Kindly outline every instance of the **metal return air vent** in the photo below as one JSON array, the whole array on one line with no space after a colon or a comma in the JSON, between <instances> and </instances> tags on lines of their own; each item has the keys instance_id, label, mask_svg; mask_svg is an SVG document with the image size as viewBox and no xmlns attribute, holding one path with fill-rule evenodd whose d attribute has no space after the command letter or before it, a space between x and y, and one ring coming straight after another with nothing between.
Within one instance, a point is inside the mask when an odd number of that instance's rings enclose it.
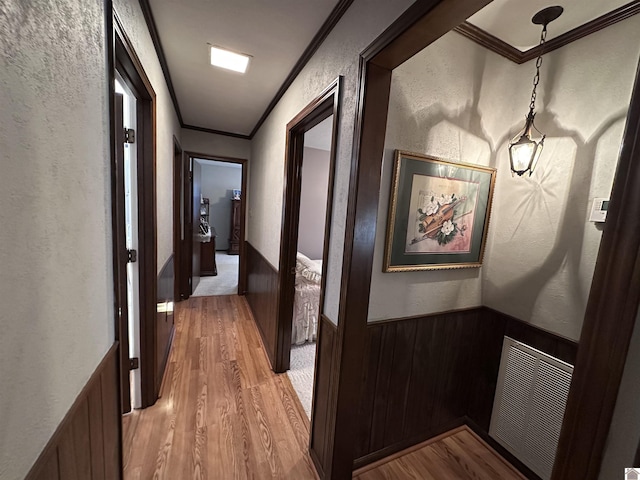
<instances>
[{"instance_id":1,"label":"metal return air vent","mask_svg":"<svg viewBox=\"0 0 640 480\"><path fill-rule=\"evenodd\" d=\"M505 336L489 433L497 441L543 479L549 479L551 475L573 370L572 366L533 348Z\"/></svg>"}]
</instances>

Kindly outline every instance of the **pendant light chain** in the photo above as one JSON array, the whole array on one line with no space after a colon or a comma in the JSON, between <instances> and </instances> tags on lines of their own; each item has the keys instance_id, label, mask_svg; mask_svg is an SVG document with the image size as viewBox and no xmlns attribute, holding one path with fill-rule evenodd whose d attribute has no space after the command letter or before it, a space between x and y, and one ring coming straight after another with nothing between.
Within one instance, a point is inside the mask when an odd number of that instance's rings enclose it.
<instances>
[{"instance_id":1,"label":"pendant light chain","mask_svg":"<svg viewBox=\"0 0 640 480\"><path fill-rule=\"evenodd\" d=\"M541 34L539 46L540 48L540 52L538 57L536 61L536 73L533 80L533 87L530 104L530 116L533 112L535 107L535 103L537 94L537 87L539 83L540 77L540 70L542 63L543 57L542 57L547 34L547 27L548 26L544 25Z\"/></svg>"}]
</instances>

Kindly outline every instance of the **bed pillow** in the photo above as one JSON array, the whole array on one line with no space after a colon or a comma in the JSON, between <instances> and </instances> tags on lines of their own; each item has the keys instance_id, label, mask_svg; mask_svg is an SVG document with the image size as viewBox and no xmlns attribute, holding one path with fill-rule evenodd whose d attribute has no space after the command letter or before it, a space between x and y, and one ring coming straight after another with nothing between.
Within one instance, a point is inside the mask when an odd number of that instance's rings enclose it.
<instances>
[{"instance_id":1,"label":"bed pillow","mask_svg":"<svg viewBox=\"0 0 640 480\"><path fill-rule=\"evenodd\" d=\"M296 260L296 274L302 277L310 282L320 284L322 276L322 271L321 262L315 262L311 260L302 253L298 252Z\"/></svg>"}]
</instances>

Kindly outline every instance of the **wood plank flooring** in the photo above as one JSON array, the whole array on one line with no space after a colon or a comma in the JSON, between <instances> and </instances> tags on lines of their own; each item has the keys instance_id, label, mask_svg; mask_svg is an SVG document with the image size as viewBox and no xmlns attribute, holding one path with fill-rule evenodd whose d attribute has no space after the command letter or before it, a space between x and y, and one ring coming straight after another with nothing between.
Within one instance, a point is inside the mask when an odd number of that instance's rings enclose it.
<instances>
[{"instance_id":1,"label":"wood plank flooring","mask_svg":"<svg viewBox=\"0 0 640 480\"><path fill-rule=\"evenodd\" d=\"M248 307L243 297L233 296L195 297L177 304L175 337L159 401L152 407L134 412L123 419L124 449L124 480L168 479L172 480L201 479L317 479L307 448L309 439L308 421L286 375L276 375L271 371Z\"/></svg>"},{"instance_id":2,"label":"wood plank flooring","mask_svg":"<svg viewBox=\"0 0 640 480\"><path fill-rule=\"evenodd\" d=\"M401 479L434 480L522 480L526 479L467 427L463 426L428 441L389 461L384 460L362 468L354 473L354 480L394 480Z\"/></svg>"},{"instance_id":3,"label":"wood plank flooring","mask_svg":"<svg viewBox=\"0 0 640 480\"><path fill-rule=\"evenodd\" d=\"M276 375L271 371L252 316L244 298L236 296L194 297L176 305L176 332L159 401L152 407L123 416L124 479L206 480L265 479L302 480L318 478L307 451L309 435L308 421L286 375ZM469 430L464 427L442 436L386 463L379 462L354 473L354 478L361 480L393 479L448 480L503 480L524 478Z\"/></svg>"}]
</instances>

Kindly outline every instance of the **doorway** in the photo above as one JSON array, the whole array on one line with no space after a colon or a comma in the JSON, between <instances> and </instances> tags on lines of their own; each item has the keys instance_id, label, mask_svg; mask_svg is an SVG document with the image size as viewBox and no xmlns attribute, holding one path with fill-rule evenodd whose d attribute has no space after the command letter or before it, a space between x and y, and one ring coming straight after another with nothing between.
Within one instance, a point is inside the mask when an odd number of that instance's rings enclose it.
<instances>
[{"instance_id":1,"label":"doorway","mask_svg":"<svg viewBox=\"0 0 640 480\"><path fill-rule=\"evenodd\" d=\"M243 295L246 291L245 230L246 203L244 195L247 184L247 159L217 156L194 152L185 152L183 162L187 180L181 198L180 212L184 222L184 237L180 244L182 248L182 264L184 268L178 274L176 281L183 285L189 285L186 297L236 294ZM180 235L181 223L176 216L175 229L175 236ZM176 192L179 187L176 182Z\"/></svg>"},{"instance_id":2,"label":"doorway","mask_svg":"<svg viewBox=\"0 0 640 480\"><path fill-rule=\"evenodd\" d=\"M277 340L276 345L274 371L280 373L289 370L292 364L292 343L307 343L317 333L316 344L321 342L322 330L318 328L323 318L324 297L332 213L336 143L338 127L340 88L343 77L339 77L287 124L287 148L285 160L283 215L278 282ZM305 155L305 148L318 131L324 131L324 140L321 144L325 149L323 157L329 162L324 185L317 186L316 192L322 192L324 197L324 210L311 215L321 218L305 218L303 195L310 192L306 187L304 162L313 170L314 165L310 155ZM304 389L307 406L302 402L312 426L315 413L315 391L313 385ZM321 232L321 246L304 246L308 228ZM317 365L316 346L307 348L314 369L307 374L313 384ZM301 328L293 326L294 310L300 306L302 320ZM312 262L308 256L298 254L301 248L307 248L312 257L321 254L321 262ZM297 363L298 352L296 348L293 359ZM306 224L307 220L315 223L313 228ZM294 369L289 378L296 374ZM312 131L318 125L319 130ZM307 293L306 298L300 294Z\"/></svg>"},{"instance_id":3,"label":"doorway","mask_svg":"<svg viewBox=\"0 0 640 480\"><path fill-rule=\"evenodd\" d=\"M200 257L200 280L191 295L200 296L232 295L238 293L240 242L240 207L242 200L242 164L195 158L195 163L199 166L194 171L194 183L199 185L200 199L194 197L194 207L198 212L198 223L195 234L199 243Z\"/></svg>"},{"instance_id":4,"label":"doorway","mask_svg":"<svg viewBox=\"0 0 640 480\"><path fill-rule=\"evenodd\" d=\"M114 87L123 92L121 99L122 119L116 121L114 126L116 134L114 176L115 187L114 210L114 274L117 286L116 301L116 311L120 312L117 336L120 344L120 376L122 413L131 411L131 378L134 386L133 404L135 408L145 408L154 404L157 400L173 330L173 322L168 322L157 315L157 255L156 240L154 119L155 115L155 93L123 29L118 17L114 14L114 71L114 75L120 85ZM130 323L128 312L130 305L135 312ZM119 126L130 124L126 131ZM128 100L125 108L125 95Z\"/></svg>"},{"instance_id":5,"label":"doorway","mask_svg":"<svg viewBox=\"0 0 640 480\"><path fill-rule=\"evenodd\" d=\"M126 280L128 351L129 359L140 359L140 326L139 265L136 257L139 250L138 233L138 202L137 179L137 153L134 147L135 137L135 131L137 127L136 116L136 104L137 100L132 90L127 86L120 73L116 71L115 84L118 105L122 105L122 116L117 118L119 124L115 126L124 132L124 149L122 157L123 161L125 244L127 253ZM130 403L123 406L123 414L134 408L140 408L142 404L140 369L130 367L129 374L130 396Z\"/></svg>"},{"instance_id":6,"label":"doorway","mask_svg":"<svg viewBox=\"0 0 640 480\"><path fill-rule=\"evenodd\" d=\"M301 179L298 220L297 224L298 236L297 242L292 323L292 334L288 376L309 419L311 415L311 410L316 353L316 340L318 328L325 237L329 227L327 215L331 161L331 149L333 133L333 113L305 133L301 163Z\"/></svg>"}]
</instances>

